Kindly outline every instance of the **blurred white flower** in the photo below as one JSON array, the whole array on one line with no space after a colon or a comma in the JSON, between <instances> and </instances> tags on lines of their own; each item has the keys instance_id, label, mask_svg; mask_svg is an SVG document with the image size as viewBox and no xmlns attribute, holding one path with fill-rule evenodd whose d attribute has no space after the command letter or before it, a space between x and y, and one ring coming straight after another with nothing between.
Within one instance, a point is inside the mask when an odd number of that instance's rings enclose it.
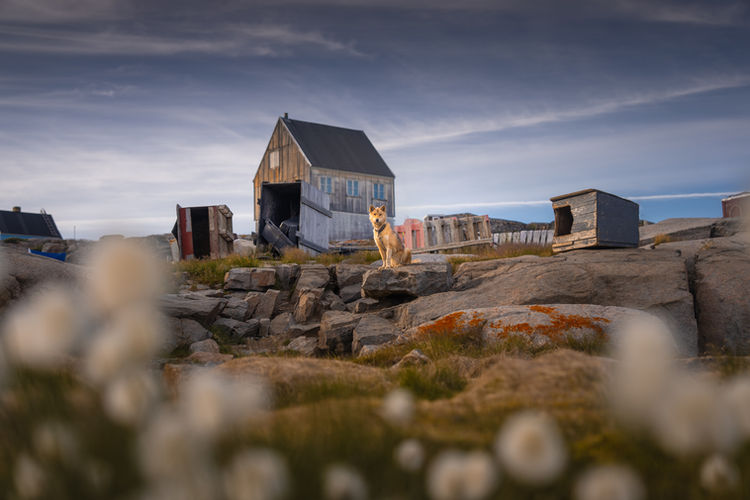
<instances>
[{"instance_id":1,"label":"blurred white flower","mask_svg":"<svg viewBox=\"0 0 750 500\"><path fill-rule=\"evenodd\" d=\"M66 424L60 421L47 421L36 426L32 433L32 443L37 454L41 457L52 460L57 460L63 462L72 462L78 453L78 444L72 429Z\"/></svg>"},{"instance_id":2,"label":"blurred white flower","mask_svg":"<svg viewBox=\"0 0 750 500\"><path fill-rule=\"evenodd\" d=\"M673 374L673 363L676 352L674 341L666 325L656 317L644 317L629 322L616 338L614 356L619 362L616 367L611 387L611 401L619 416L627 423L633 425L641 425L649 422L654 404L659 401L666 387L671 381Z\"/></svg>"},{"instance_id":3,"label":"blurred white flower","mask_svg":"<svg viewBox=\"0 0 750 500\"><path fill-rule=\"evenodd\" d=\"M224 473L224 481L225 491L229 500L269 500L282 498L287 495L289 487L289 477L284 460L277 452L267 449L257 449L243 452L235 457Z\"/></svg>"},{"instance_id":4,"label":"blurred white flower","mask_svg":"<svg viewBox=\"0 0 750 500\"><path fill-rule=\"evenodd\" d=\"M641 480L629 467L618 465L605 465L591 468L582 475L575 484L573 496L575 500L640 500L645 498L645 489Z\"/></svg>"},{"instance_id":5,"label":"blurred white flower","mask_svg":"<svg viewBox=\"0 0 750 500\"><path fill-rule=\"evenodd\" d=\"M164 408L150 420L149 424L142 433L139 440L140 462L144 473L151 479L158 480L173 477L181 477L193 470L200 469L208 454L204 447L204 442L196 438L182 416L170 408Z\"/></svg>"},{"instance_id":6,"label":"blurred white flower","mask_svg":"<svg viewBox=\"0 0 750 500\"><path fill-rule=\"evenodd\" d=\"M121 372L133 367L140 367L149 361L159 350L163 343L164 317L150 306L141 306L122 309L116 314L105 329L91 340L85 361L86 374L94 381L98 383L103 383L113 378Z\"/></svg>"},{"instance_id":7,"label":"blurred white flower","mask_svg":"<svg viewBox=\"0 0 750 500\"><path fill-rule=\"evenodd\" d=\"M4 345L10 360L38 369L52 369L64 362L74 346L80 331L79 311L70 293L57 289L47 289L32 298L18 310L12 312L5 326Z\"/></svg>"},{"instance_id":8,"label":"blurred white flower","mask_svg":"<svg viewBox=\"0 0 750 500\"><path fill-rule=\"evenodd\" d=\"M392 391L386 395L383 401L381 409L381 416L393 425L407 425L412 421L415 410L415 403L414 398L411 392L403 388L399 388Z\"/></svg>"},{"instance_id":9,"label":"blurred white flower","mask_svg":"<svg viewBox=\"0 0 750 500\"><path fill-rule=\"evenodd\" d=\"M100 243L92 254L91 262L92 270L89 282L89 291L92 302L100 312L107 314L122 307L153 300L162 290L162 276L163 271L157 258L146 248L131 240L121 240Z\"/></svg>"},{"instance_id":10,"label":"blurred white flower","mask_svg":"<svg viewBox=\"0 0 750 500\"><path fill-rule=\"evenodd\" d=\"M29 456L26 453L19 455L14 465L14 473L13 478L16 491L19 497L27 499L39 498L43 491L46 478L43 470L39 464Z\"/></svg>"},{"instance_id":11,"label":"blurred white flower","mask_svg":"<svg viewBox=\"0 0 750 500\"><path fill-rule=\"evenodd\" d=\"M199 370L189 376L180 389L180 397L179 402L186 420L192 431L203 437L210 437L232 426L238 425L257 417L262 411L268 409L270 399L266 385L262 380L244 378L240 381L223 375L213 370Z\"/></svg>"},{"instance_id":12,"label":"blurred white flower","mask_svg":"<svg viewBox=\"0 0 750 500\"><path fill-rule=\"evenodd\" d=\"M156 402L159 392L159 387L151 373L143 370L135 370L123 374L108 384L103 394L103 406L108 415L116 421L122 424L131 425L139 424L145 418L149 410Z\"/></svg>"},{"instance_id":13,"label":"blurred white flower","mask_svg":"<svg viewBox=\"0 0 750 500\"><path fill-rule=\"evenodd\" d=\"M710 492L720 494L733 490L739 485L740 473L737 467L728 461L726 457L718 454L714 454L705 460L700 471L700 482L703 487Z\"/></svg>"},{"instance_id":14,"label":"blurred white flower","mask_svg":"<svg viewBox=\"0 0 750 500\"><path fill-rule=\"evenodd\" d=\"M722 393L717 385L705 379L684 372L670 387L656 405L652 430L656 439L667 452L682 456L708 451L728 451L734 448L738 443L739 430L732 414L723 400Z\"/></svg>"},{"instance_id":15,"label":"blurred white flower","mask_svg":"<svg viewBox=\"0 0 750 500\"><path fill-rule=\"evenodd\" d=\"M550 417L544 414L532 411L525 411L511 416L504 422L496 441L496 451L501 463L510 474L520 481L532 484L540 484L552 481L563 471L567 460L567 454L564 441L554 420Z\"/></svg>"},{"instance_id":16,"label":"blurred white flower","mask_svg":"<svg viewBox=\"0 0 750 500\"><path fill-rule=\"evenodd\" d=\"M394 450L394 458L397 464L404 470L411 472L416 472L423 466L425 453L420 441L413 439L408 439L401 442Z\"/></svg>"},{"instance_id":17,"label":"blurred white flower","mask_svg":"<svg viewBox=\"0 0 750 500\"><path fill-rule=\"evenodd\" d=\"M750 438L750 376L746 375L742 375L734 378L727 383L725 391L725 399L728 409L733 414L738 427L744 439Z\"/></svg>"},{"instance_id":18,"label":"blurred white flower","mask_svg":"<svg viewBox=\"0 0 750 500\"><path fill-rule=\"evenodd\" d=\"M324 474L323 489L324 498L328 500L363 500L368 499L367 486L361 475L353 467L343 464L329 465Z\"/></svg>"},{"instance_id":19,"label":"blurred white flower","mask_svg":"<svg viewBox=\"0 0 750 500\"><path fill-rule=\"evenodd\" d=\"M429 496L435 500L477 500L488 497L499 483L499 473L496 465L490 454L482 451L475 451L468 453L455 450L448 450L439 454L431 463L427 472L427 488Z\"/></svg>"}]
</instances>

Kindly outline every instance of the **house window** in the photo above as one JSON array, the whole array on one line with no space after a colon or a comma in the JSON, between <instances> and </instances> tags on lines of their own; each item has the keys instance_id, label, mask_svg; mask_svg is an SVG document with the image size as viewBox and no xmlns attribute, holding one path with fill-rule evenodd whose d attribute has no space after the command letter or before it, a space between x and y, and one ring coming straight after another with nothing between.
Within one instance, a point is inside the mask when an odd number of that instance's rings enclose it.
<instances>
[{"instance_id":1,"label":"house window","mask_svg":"<svg viewBox=\"0 0 750 500\"><path fill-rule=\"evenodd\" d=\"M373 186L373 198L376 199L385 200L385 188L384 184L375 183Z\"/></svg>"},{"instance_id":2,"label":"house window","mask_svg":"<svg viewBox=\"0 0 750 500\"><path fill-rule=\"evenodd\" d=\"M359 196L358 181L359 180L347 180L347 195L350 196Z\"/></svg>"},{"instance_id":3,"label":"house window","mask_svg":"<svg viewBox=\"0 0 750 500\"><path fill-rule=\"evenodd\" d=\"M278 168L279 166L279 150L275 150L270 152L269 158L270 164L270 168Z\"/></svg>"},{"instance_id":4,"label":"house window","mask_svg":"<svg viewBox=\"0 0 750 500\"><path fill-rule=\"evenodd\" d=\"M326 193L331 193L332 191L332 181L331 177L321 177L319 178L320 182L320 190Z\"/></svg>"}]
</instances>

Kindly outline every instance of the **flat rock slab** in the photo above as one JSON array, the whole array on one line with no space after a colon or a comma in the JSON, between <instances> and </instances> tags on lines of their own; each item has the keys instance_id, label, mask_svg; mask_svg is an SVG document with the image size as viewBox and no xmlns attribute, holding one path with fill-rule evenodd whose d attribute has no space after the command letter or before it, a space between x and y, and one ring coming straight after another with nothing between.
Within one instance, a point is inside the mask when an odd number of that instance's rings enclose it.
<instances>
[{"instance_id":1,"label":"flat rock slab","mask_svg":"<svg viewBox=\"0 0 750 500\"><path fill-rule=\"evenodd\" d=\"M692 296L690 292L685 261L676 251L656 249L652 250L626 249L574 251L552 257L543 258L532 256L462 264L455 275L456 283L451 291L418 298L400 307L394 312L398 325L405 329L419 325L456 311L505 305L558 304L588 304L623 307L649 312L663 319L677 336L681 356L695 356L698 351L698 335Z\"/></svg>"},{"instance_id":2,"label":"flat rock slab","mask_svg":"<svg viewBox=\"0 0 750 500\"><path fill-rule=\"evenodd\" d=\"M660 321L653 316L638 310L619 307L582 304L553 304L546 305L504 306L456 311L435 320L410 329L404 333L402 340L444 335L480 335L483 345L488 346L502 344L514 338L528 340L533 346L556 345L569 345L571 341L590 343L602 348L627 327L629 322L638 320L651 321Z\"/></svg>"},{"instance_id":3,"label":"flat rock slab","mask_svg":"<svg viewBox=\"0 0 750 500\"><path fill-rule=\"evenodd\" d=\"M301 336L293 339L284 348L284 350L297 352L305 356L314 356L317 352L318 339L311 337Z\"/></svg>"},{"instance_id":4,"label":"flat rock slab","mask_svg":"<svg viewBox=\"0 0 750 500\"><path fill-rule=\"evenodd\" d=\"M377 269L368 271L363 277L362 292L363 297L369 297L378 299L393 296L419 297L446 291L450 289L452 281L450 263L431 263L429 264L414 264L381 270Z\"/></svg>"},{"instance_id":5,"label":"flat rock slab","mask_svg":"<svg viewBox=\"0 0 750 500\"><path fill-rule=\"evenodd\" d=\"M740 240L733 240L721 238L725 241L709 240L695 256L695 291L696 307L701 343L701 351L708 353L715 353L745 355L750 354L750 252L746 243Z\"/></svg>"},{"instance_id":6,"label":"flat rock slab","mask_svg":"<svg viewBox=\"0 0 750 500\"><path fill-rule=\"evenodd\" d=\"M259 319L270 319L276 310L280 292L277 290L268 290L260 297L252 317L254 318Z\"/></svg>"},{"instance_id":7,"label":"flat rock slab","mask_svg":"<svg viewBox=\"0 0 750 500\"><path fill-rule=\"evenodd\" d=\"M255 309L251 310L251 304L243 299L235 298L230 298L220 314L221 316L231 318L240 321L244 321L250 318Z\"/></svg>"},{"instance_id":8,"label":"flat rock slab","mask_svg":"<svg viewBox=\"0 0 750 500\"><path fill-rule=\"evenodd\" d=\"M352 351L355 355L359 353L362 348L367 345L381 345L395 340L401 332L393 323L376 315L364 315L353 330Z\"/></svg>"},{"instance_id":9,"label":"flat rock slab","mask_svg":"<svg viewBox=\"0 0 750 500\"><path fill-rule=\"evenodd\" d=\"M369 265L359 264L337 264L335 268L337 284L340 289L354 285L361 287L363 275L372 269Z\"/></svg>"},{"instance_id":10,"label":"flat rock slab","mask_svg":"<svg viewBox=\"0 0 750 500\"><path fill-rule=\"evenodd\" d=\"M242 267L230 269L225 276L224 288L228 290L260 291L264 291L275 285L276 281L276 273L275 269L271 267L263 268L254 268Z\"/></svg>"},{"instance_id":11,"label":"flat rock slab","mask_svg":"<svg viewBox=\"0 0 750 500\"><path fill-rule=\"evenodd\" d=\"M327 267L321 264L305 264L300 267L300 274L295 286L297 290L320 288L325 288L328 284L331 278L330 273Z\"/></svg>"},{"instance_id":12,"label":"flat rock slab","mask_svg":"<svg viewBox=\"0 0 750 500\"><path fill-rule=\"evenodd\" d=\"M327 311L322 315L318 339L318 348L337 353L346 353L351 352L353 337L353 331L362 317L348 312L338 311Z\"/></svg>"},{"instance_id":13,"label":"flat rock slab","mask_svg":"<svg viewBox=\"0 0 750 500\"><path fill-rule=\"evenodd\" d=\"M712 226L722 220L715 218L671 218L652 224L644 225L639 228L639 246L648 245L654 242L655 236L662 235L673 241L690 240L708 238L712 237Z\"/></svg>"},{"instance_id":14,"label":"flat rock slab","mask_svg":"<svg viewBox=\"0 0 750 500\"><path fill-rule=\"evenodd\" d=\"M203 326L208 327L212 324L228 302L226 299L215 298L211 298L198 294L189 293L187 294L167 294L159 298L158 303L159 309L168 316L180 318L187 318L195 320L202 324Z\"/></svg>"},{"instance_id":15,"label":"flat rock slab","mask_svg":"<svg viewBox=\"0 0 750 500\"><path fill-rule=\"evenodd\" d=\"M249 337L254 337L258 336L260 327L258 319L251 319L245 322L236 320L229 318L218 318L212 327L217 330L234 342L240 342Z\"/></svg>"}]
</instances>

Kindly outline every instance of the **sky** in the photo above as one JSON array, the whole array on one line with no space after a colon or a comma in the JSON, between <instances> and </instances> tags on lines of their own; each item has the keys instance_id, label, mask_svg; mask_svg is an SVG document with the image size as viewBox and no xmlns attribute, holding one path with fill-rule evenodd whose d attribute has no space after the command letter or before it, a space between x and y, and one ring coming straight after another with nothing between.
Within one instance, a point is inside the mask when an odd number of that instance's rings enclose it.
<instances>
[{"instance_id":1,"label":"sky","mask_svg":"<svg viewBox=\"0 0 750 500\"><path fill-rule=\"evenodd\" d=\"M52 213L63 236L95 239L104 234L146 235L171 231L176 207L226 203L234 213L235 233L252 232L252 179L279 116L364 130L396 176L396 221L433 213L471 212L527 222L553 220L550 197L593 187L638 201L641 218L656 221L672 217L719 217L721 197L750 188L750 2L729 0L538 0L259 0L0 0L0 207Z\"/></svg>"}]
</instances>

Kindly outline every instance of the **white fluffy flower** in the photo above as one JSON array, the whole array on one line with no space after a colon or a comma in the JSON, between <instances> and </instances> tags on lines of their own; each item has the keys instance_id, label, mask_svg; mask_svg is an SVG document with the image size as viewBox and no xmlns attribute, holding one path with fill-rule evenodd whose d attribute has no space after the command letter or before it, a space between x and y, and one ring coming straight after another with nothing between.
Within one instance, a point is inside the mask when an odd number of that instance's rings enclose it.
<instances>
[{"instance_id":1,"label":"white fluffy flower","mask_svg":"<svg viewBox=\"0 0 750 500\"><path fill-rule=\"evenodd\" d=\"M32 434L32 441L36 454L40 457L52 460L57 460L63 462L71 462L76 456L78 452L78 443L72 429L67 425L59 421L48 421L42 423L35 428Z\"/></svg>"},{"instance_id":2,"label":"white fluffy flower","mask_svg":"<svg viewBox=\"0 0 750 500\"><path fill-rule=\"evenodd\" d=\"M412 421L415 410L415 403L414 398L411 392L402 388L391 391L384 399L381 409L382 416L390 423L396 425L407 425Z\"/></svg>"},{"instance_id":3,"label":"white fluffy flower","mask_svg":"<svg viewBox=\"0 0 750 500\"><path fill-rule=\"evenodd\" d=\"M123 374L108 384L103 395L103 405L105 410L111 418L122 424L135 425L143 420L159 395L159 388L157 383L149 372L139 370Z\"/></svg>"},{"instance_id":4,"label":"white fluffy flower","mask_svg":"<svg viewBox=\"0 0 750 500\"><path fill-rule=\"evenodd\" d=\"M123 307L154 299L162 289L162 269L154 255L141 245L131 240L101 242L94 252L91 259L92 271L89 283L89 290L92 301L100 311L106 314Z\"/></svg>"},{"instance_id":5,"label":"white fluffy flower","mask_svg":"<svg viewBox=\"0 0 750 500\"><path fill-rule=\"evenodd\" d=\"M725 399L728 410L732 413L743 438L746 439L750 438L750 376L744 375L732 379L728 383L725 390Z\"/></svg>"},{"instance_id":6,"label":"white fluffy flower","mask_svg":"<svg viewBox=\"0 0 750 500\"><path fill-rule=\"evenodd\" d=\"M146 363L156 354L163 343L163 329L164 317L149 306L139 306L121 310L111 320L108 326L92 340L86 356L85 363L86 372L93 381L100 383L110 380L122 372L134 367L138 367Z\"/></svg>"},{"instance_id":7,"label":"white fluffy flower","mask_svg":"<svg viewBox=\"0 0 750 500\"><path fill-rule=\"evenodd\" d=\"M14 465L14 473L13 478L17 494L21 498L39 498L44 488L44 484L46 479L44 471L38 463L26 454L21 454L17 459Z\"/></svg>"},{"instance_id":8,"label":"white fluffy flower","mask_svg":"<svg viewBox=\"0 0 750 500\"><path fill-rule=\"evenodd\" d=\"M365 482L361 475L354 469L350 466L342 464L335 464L330 466L325 470L323 488L324 497L328 500L364 500L368 498L367 487Z\"/></svg>"},{"instance_id":9,"label":"white fluffy flower","mask_svg":"<svg viewBox=\"0 0 750 500\"><path fill-rule=\"evenodd\" d=\"M618 334L614 355L619 361L612 381L611 400L620 417L629 424L640 425L648 423L654 404L659 401L666 387L671 381L673 374L673 362L676 351L673 339L666 325L659 318L645 316L637 320L632 321Z\"/></svg>"},{"instance_id":10,"label":"white fluffy flower","mask_svg":"<svg viewBox=\"0 0 750 500\"><path fill-rule=\"evenodd\" d=\"M529 411L510 416L503 425L496 441L496 451L501 463L510 474L520 481L533 484L547 483L555 479L563 470L566 464L567 456L564 441L554 420L545 414Z\"/></svg>"},{"instance_id":11,"label":"white fluffy flower","mask_svg":"<svg viewBox=\"0 0 750 500\"><path fill-rule=\"evenodd\" d=\"M228 426L238 425L257 416L269 407L269 396L265 383L259 379L249 379L245 378L241 381L230 378L212 370L201 370L192 374L180 388L180 403L183 414L188 424L194 432L203 437L210 437L217 434Z\"/></svg>"},{"instance_id":12,"label":"white fluffy flower","mask_svg":"<svg viewBox=\"0 0 750 500\"><path fill-rule=\"evenodd\" d=\"M229 500L271 500L285 497L289 488L289 477L284 460L277 452L266 449L257 449L243 452L234 458L224 474L225 491Z\"/></svg>"},{"instance_id":13,"label":"white fluffy flower","mask_svg":"<svg viewBox=\"0 0 750 500\"><path fill-rule=\"evenodd\" d=\"M394 450L394 458L397 464L404 470L411 472L415 472L419 470L424 462L425 451L423 447L419 441L415 439L408 439L401 442Z\"/></svg>"},{"instance_id":14,"label":"white fluffy flower","mask_svg":"<svg viewBox=\"0 0 750 500\"><path fill-rule=\"evenodd\" d=\"M431 463L427 472L427 490L431 498L435 500L479 500L490 495L497 485L499 478L498 469L490 454L482 451L475 451L468 453L455 450L447 450L438 455Z\"/></svg>"},{"instance_id":15,"label":"white fluffy flower","mask_svg":"<svg viewBox=\"0 0 750 500\"><path fill-rule=\"evenodd\" d=\"M58 289L48 289L35 296L24 306L12 313L5 327L4 343L8 356L15 362L39 369L50 369L59 366L70 353L80 332L80 324L76 306L70 294Z\"/></svg>"},{"instance_id":16,"label":"white fluffy flower","mask_svg":"<svg viewBox=\"0 0 750 500\"><path fill-rule=\"evenodd\" d=\"M722 397L722 393L716 385L708 380L685 373L674 382L656 405L652 429L655 437L665 450L679 456L689 455L711 450L728 451L734 448L738 442L738 433L737 424Z\"/></svg>"},{"instance_id":17,"label":"white fluffy flower","mask_svg":"<svg viewBox=\"0 0 750 500\"><path fill-rule=\"evenodd\" d=\"M639 477L628 467L617 465L606 465L592 468L585 472L576 483L573 496L575 500L640 500L645 498L645 489Z\"/></svg>"},{"instance_id":18,"label":"white fluffy flower","mask_svg":"<svg viewBox=\"0 0 750 500\"><path fill-rule=\"evenodd\" d=\"M701 467L700 474L700 482L703 487L710 492L718 494L727 492L735 489L739 483L740 475L739 471L735 465L728 461L726 457L722 455L715 454L706 459Z\"/></svg>"},{"instance_id":19,"label":"white fluffy flower","mask_svg":"<svg viewBox=\"0 0 750 500\"><path fill-rule=\"evenodd\" d=\"M152 419L140 437L139 446L141 466L145 474L152 479L161 480L168 478L181 477L193 470L201 469L207 453L204 448L204 442L196 438L182 416L172 409L164 409Z\"/></svg>"}]
</instances>

